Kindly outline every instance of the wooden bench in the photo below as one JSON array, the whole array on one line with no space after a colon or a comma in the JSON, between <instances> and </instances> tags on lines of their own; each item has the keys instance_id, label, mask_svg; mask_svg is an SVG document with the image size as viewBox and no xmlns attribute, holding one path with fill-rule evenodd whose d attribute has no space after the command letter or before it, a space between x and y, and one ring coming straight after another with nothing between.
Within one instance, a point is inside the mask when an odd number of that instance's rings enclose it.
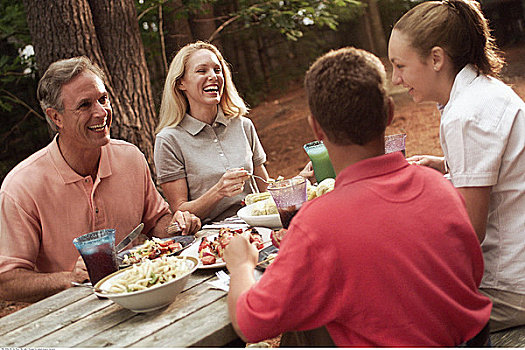
<instances>
[{"instance_id":1,"label":"wooden bench","mask_svg":"<svg viewBox=\"0 0 525 350\"><path fill-rule=\"evenodd\" d=\"M521 326L493 333L490 336L491 342L493 347L525 347L525 326Z\"/></svg>"}]
</instances>

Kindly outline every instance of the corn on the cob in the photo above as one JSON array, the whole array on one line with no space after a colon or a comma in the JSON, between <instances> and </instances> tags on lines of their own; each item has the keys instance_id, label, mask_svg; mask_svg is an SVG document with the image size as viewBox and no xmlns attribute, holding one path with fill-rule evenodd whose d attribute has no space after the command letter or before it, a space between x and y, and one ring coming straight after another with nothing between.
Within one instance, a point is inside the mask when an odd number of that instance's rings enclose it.
<instances>
[{"instance_id":1,"label":"corn on the cob","mask_svg":"<svg viewBox=\"0 0 525 350\"><path fill-rule=\"evenodd\" d=\"M245 204L248 205L252 204L256 202L270 198L271 196L269 192L264 192L262 193L254 193L248 194L245 198Z\"/></svg>"}]
</instances>

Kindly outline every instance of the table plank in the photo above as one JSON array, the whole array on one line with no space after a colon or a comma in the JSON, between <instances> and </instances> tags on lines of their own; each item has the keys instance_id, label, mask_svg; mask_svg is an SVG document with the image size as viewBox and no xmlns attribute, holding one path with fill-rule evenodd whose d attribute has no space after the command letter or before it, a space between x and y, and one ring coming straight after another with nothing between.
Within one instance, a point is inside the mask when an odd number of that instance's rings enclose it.
<instances>
[{"instance_id":1,"label":"table plank","mask_svg":"<svg viewBox=\"0 0 525 350\"><path fill-rule=\"evenodd\" d=\"M109 306L112 302L108 299L102 300L99 299L93 294L86 297L33 321L6 334L0 337L0 344L5 347L24 347L28 344L35 341L64 327L79 320L84 318L93 313ZM81 288L74 288L77 290Z\"/></svg>"},{"instance_id":2,"label":"table plank","mask_svg":"<svg viewBox=\"0 0 525 350\"><path fill-rule=\"evenodd\" d=\"M72 347L93 337L115 326L128 320L137 314L116 304L112 305L102 310L42 338L34 342L28 344L29 347ZM194 276L192 275L188 281L182 293L191 288L210 279L214 274L210 272L198 273Z\"/></svg>"},{"instance_id":3,"label":"table plank","mask_svg":"<svg viewBox=\"0 0 525 350\"><path fill-rule=\"evenodd\" d=\"M214 347L225 345L238 338L231 324L228 313L227 306L227 299L225 295L224 297L177 322L170 325L157 332L151 336L143 339L131 346L144 348L149 347L163 348L168 347Z\"/></svg>"},{"instance_id":4,"label":"table plank","mask_svg":"<svg viewBox=\"0 0 525 350\"><path fill-rule=\"evenodd\" d=\"M52 348L56 347L67 348L75 346L75 345L88 339L133 317L136 313L115 304L109 306L54 332L26 345L32 348L39 347Z\"/></svg>"},{"instance_id":5,"label":"table plank","mask_svg":"<svg viewBox=\"0 0 525 350\"><path fill-rule=\"evenodd\" d=\"M86 288L70 288L66 290L35 303L27 307L0 319L0 345L6 346L1 341L3 335L13 330L21 327L58 310L79 300L88 296L93 292Z\"/></svg>"},{"instance_id":6,"label":"table plank","mask_svg":"<svg viewBox=\"0 0 525 350\"><path fill-rule=\"evenodd\" d=\"M516 327L493 333L490 336L491 342L493 347L525 347L525 326Z\"/></svg>"},{"instance_id":7,"label":"table plank","mask_svg":"<svg viewBox=\"0 0 525 350\"><path fill-rule=\"evenodd\" d=\"M136 314L131 318L92 337L75 345L77 347L127 347L134 343L150 336L159 330L185 317L225 296L226 292L212 289L204 282L177 296L179 297L170 305L162 309L146 313Z\"/></svg>"}]
</instances>

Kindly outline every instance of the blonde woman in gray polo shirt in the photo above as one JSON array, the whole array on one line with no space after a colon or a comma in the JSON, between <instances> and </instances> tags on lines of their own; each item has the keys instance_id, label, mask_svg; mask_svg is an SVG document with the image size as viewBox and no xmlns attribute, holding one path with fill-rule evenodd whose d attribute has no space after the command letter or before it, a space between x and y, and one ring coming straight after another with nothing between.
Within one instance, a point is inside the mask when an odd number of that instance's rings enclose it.
<instances>
[{"instance_id":1,"label":"blonde woman in gray polo shirt","mask_svg":"<svg viewBox=\"0 0 525 350\"><path fill-rule=\"evenodd\" d=\"M268 180L268 174L263 164L267 159L252 121L244 116L249 111L234 86L228 66L219 50L211 44L198 41L187 45L180 50L171 62L164 88L155 145L154 157L158 182L161 186L172 209L187 210L200 217L203 222L217 221L236 214L244 197L252 191L245 183L251 173ZM262 192L267 187L261 180L256 183Z\"/></svg>"}]
</instances>

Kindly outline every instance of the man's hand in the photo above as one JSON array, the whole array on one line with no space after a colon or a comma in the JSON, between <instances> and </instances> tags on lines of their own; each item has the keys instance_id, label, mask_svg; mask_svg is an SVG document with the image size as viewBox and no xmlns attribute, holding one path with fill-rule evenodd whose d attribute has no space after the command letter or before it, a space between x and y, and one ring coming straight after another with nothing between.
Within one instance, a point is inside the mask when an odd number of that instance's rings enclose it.
<instances>
[{"instance_id":1,"label":"man's hand","mask_svg":"<svg viewBox=\"0 0 525 350\"><path fill-rule=\"evenodd\" d=\"M250 243L248 238L244 236L236 235L231 239L229 243L226 247L224 253L224 259L227 265L228 270L232 273L241 266L246 265L253 270L257 263L258 257L258 250L254 245Z\"/></svg>"},{"instance_id":2,"label":"man's hand","mask_svg":"<svg viewBox=\"0 0 525 350\"><path fill-rule=\"evenodd\" d=\"M444 161L444 157L440 157L427 155L417 155L407 158L406 160L411 164L421 165L429 167L437 170L444 174L446 173L445 168Z\"/></svg>"},{"instance_id":3,"label":"man's hand","mask_svg":"<svg viewBox=\"0 0 525 350\"><path fill-rule=\"evenodd\" d=\"M77 283L82 283L90 279L89 278L89 277L85 263L81 256L79 256L75 265L72 272L72 281L79 282Z\"/></svg>"},{"instance_id":4,"label":"man's hand","mask_svg":"<svg viewBox=\"0 0 525 350\"><path fill-rule=\"evenodd\" d=\"M190 235L195 233L199 230L201 226L201 222L199 218L193 214L188 211L181 211L177 210L173 216L170 224L177 223L181 230L181 235Z\"/></svg>"}]
</instances>

